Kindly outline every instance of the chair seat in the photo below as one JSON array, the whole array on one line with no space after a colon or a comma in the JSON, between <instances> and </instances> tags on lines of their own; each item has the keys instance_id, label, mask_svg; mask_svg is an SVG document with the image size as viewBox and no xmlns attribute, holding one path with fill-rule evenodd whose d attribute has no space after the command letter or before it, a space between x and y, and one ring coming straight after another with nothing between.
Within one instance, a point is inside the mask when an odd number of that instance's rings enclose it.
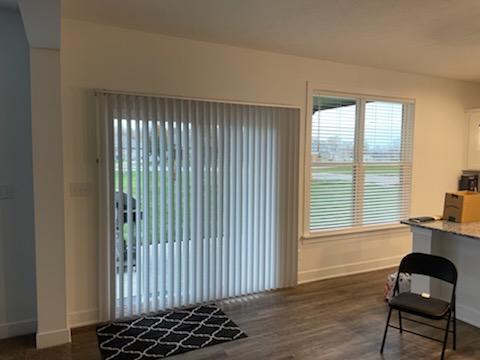
<instances>
[{"instance_id":1,"label":"chair seat","mask_svg":"<svg viewBox=\"0 0 480 360\"><path fill-rule=\"evenodd\" d=\"M448 302L435 298L426 298L418 294L408 292L404 292L392 297L389 301L389 306L397 310L404 311L416 315L421 315L433 319L441 319L448 313L450 306Z\"/></svg>"}]
</instances>

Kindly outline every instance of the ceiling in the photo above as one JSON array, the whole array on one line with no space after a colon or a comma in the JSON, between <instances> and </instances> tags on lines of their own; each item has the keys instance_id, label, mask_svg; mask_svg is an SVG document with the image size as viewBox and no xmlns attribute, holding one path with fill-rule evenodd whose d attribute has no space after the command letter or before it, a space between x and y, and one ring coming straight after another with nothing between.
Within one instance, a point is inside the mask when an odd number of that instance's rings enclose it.
<instances>
[{"instance_id":1,"label":"ceiling","mask_svg":"<svg viewBox=\"0 0 480 360\"><path fill-rule=\"evenodd\" d=\"M480 0L240 0L62 0L62 17L143 31L286 54L350 64L375 67L476 82L480 82ZM11 3L16 0L0 0L0 4L4 2Z\"/></svg>"}]
</instances>

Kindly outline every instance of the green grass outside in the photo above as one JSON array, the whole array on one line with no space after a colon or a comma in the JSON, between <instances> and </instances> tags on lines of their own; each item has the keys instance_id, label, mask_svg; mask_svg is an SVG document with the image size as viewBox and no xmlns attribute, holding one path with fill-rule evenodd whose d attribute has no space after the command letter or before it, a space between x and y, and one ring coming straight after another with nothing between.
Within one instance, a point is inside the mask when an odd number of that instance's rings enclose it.
<instances>
[{"instance_id":1,"label":"green grass outside","mask_svg":"<svg viewBox=\"0 0 480 360\"><path fill-rule=\"evenodd\" d=\"M339 186L343 189L341 197L345 199L351 199L350 203L339 209L337 218L342 218L345 220L341 226L347 226L351 225L352 219L353 190L351 182L338 180L313 180L311 186L311 198L326 198L334 196ZM376 194L381 193L388 197L388 202L400 204L401 194L401 188L379 185L375 183L371 183L365 193L365 197L372 197L372 194ZM323 205L320 201L315 209L311 208L310 214L310 222L315 224L315 228L319 228L328 227L328 220L315 220L323 215L328 213L331 209L329 207L331 203ZM388 173L395 177L400 171L400 167L392 165L368 165L364 167L366 173L375 173L384 174ZM311 171L318 174L323 173L348 175L352 173L352 165L339 165L326 168L315 168ZM137 184L137 172L133 170L131 175L132 189L132 196L136 198ZM127 192L128 186L128 176L126 172L123 172L122 182L123 184L123 192ZM166 216L168 216L168 197L166 197L164 204L157 204L164 207ZM149 201L149 219L151 224L153 217L152 207L154 205ZM152 171L149 171L149 193L152 194ZM367 212L374 211L374 204L366 204L364 210ZM118 190L119 180L119 173L117 169L115 172L115 186ZM128 225L124 224L124 238L128 239ZM153 238L152 227L149 227L149 235L150 243ZM166 227L164 237L168 240L168 230ZM142 199L136 199L137 206L140 206ZM168 194L168 180L166 184L165 194ZM169 175L167 170L165 174L167 180ZM161 234L157 234L158 239ZM173 183L176 184L176 178ZM333 203L337 202L333 199Z\"/></svg>"},{"instance_id":2,"label":"green grass outside","mask_svg":"<svg viewBox=\"0 0 480 360\"><path fill-rule=\"evenodd\" d=\"M354 203L354 194L353 183L349 181L335 180L317 180L311 182L310 195L310 199L316 199L316 202L311 201L310 208L310 226L311 230L318 230L332 228L332 223L337 227L348 227L353 226L354 218L354 213L353 209ZM367 183L364 193L364 201L363 214L376 213L378 204L376 201L379 193L382 197L382 203L397 206L400 212L402 190L400 187L383 185L376 183ZM334 219L329 216L332 211L332 206L336 206ZM317 199L327 199L328 203L323 203ZM392 215L392 221L398 220L395 215Z\"/></svg>"}]
</instances>

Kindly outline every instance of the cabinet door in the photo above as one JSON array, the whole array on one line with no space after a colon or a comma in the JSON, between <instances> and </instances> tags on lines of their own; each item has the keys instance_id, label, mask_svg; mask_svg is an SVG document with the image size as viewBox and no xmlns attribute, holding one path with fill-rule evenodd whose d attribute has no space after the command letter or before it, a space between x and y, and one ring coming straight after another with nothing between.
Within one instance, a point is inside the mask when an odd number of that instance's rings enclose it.
<instances>
[{"instance_id":1,"label":"cabinet door","mask_svg":"<svg viewBox=\"0 0 480 360\"><path fill-rule=\"evenodd\" d=\"M468 114L468 140L467 163L467 170L480 170L480 112L473 112Z\"/></svg>"}]
</instances>

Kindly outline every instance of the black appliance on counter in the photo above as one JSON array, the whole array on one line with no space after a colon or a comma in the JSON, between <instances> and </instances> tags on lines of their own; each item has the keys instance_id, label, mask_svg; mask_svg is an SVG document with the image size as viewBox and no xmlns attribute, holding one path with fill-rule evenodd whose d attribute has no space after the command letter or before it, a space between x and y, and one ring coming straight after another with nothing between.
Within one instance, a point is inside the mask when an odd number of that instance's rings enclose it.
<instances>
[{"instance_id":1,"label":"black appliance on counter","mask_svg":"<svg viewBox=\"0 0 480 360\"><path fill-rule=\"evenodd\" d=\"M459 182L458 190L462 190L474 191L477 192L478 190L478 175L474 174L476 175L470 174L472 175L461 175Z\"/></svg>"}]
</instances>

